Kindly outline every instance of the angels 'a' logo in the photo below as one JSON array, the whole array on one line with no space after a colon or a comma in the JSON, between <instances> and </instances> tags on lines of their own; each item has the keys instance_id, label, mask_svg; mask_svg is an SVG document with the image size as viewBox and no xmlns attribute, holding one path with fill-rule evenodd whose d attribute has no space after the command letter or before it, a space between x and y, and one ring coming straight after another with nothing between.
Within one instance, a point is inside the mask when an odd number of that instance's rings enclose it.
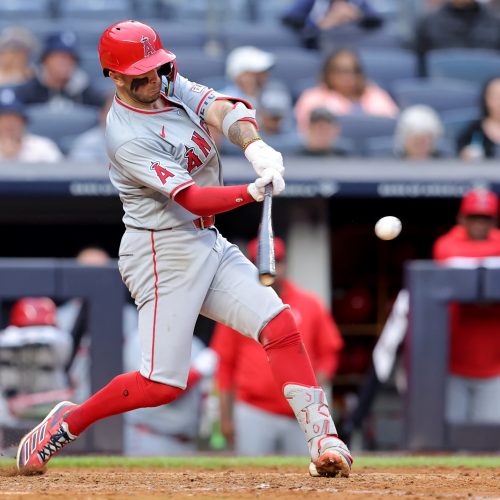
<instances>
[{"instance_id":1,"label":"angels 'a' logo","mask_svg":"<svg viewBox=\"0 0 500 500\"><path fill-rule=\"evenodd\" d=\"M150 38L144 35L141 38L141 43L143 44L144 50L144 57L147 57L152 55L156 52L149 39Z\"/></svg>"},{"instance_id":2,"label":"angels 'a' logo","mask_svg":"<svg viewBox=\"0 0 500 500\"><path fill-rule=\"evenodd\" d=\"M151 164L150 169L154 171L162 184L163 186L166 183L169 177L174 177L174 175L165 168L160 165L159 162L151 162Z\"/></svg>"}]
</instances>

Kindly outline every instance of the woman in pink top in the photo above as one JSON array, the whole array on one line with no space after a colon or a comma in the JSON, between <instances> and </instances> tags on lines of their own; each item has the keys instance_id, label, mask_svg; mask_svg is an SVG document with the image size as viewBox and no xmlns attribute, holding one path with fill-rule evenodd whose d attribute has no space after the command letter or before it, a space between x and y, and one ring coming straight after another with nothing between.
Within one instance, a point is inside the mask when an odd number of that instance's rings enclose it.
<instances>
[{"instance_id":1,"label":"woman in pink top","mask_svg":"<svg viewBox=\"0 0 500 500\"><path fill-rule=\"evenodd\" d=\"M305 90L299 98L295 109L298 126L301 132L305 130L311 111L319 107L327 108L336 115L355 114L365 114L386 117L395 117L398 113L398 108L387 92L374 84L367 81L357 55L352 51L345 49L341 49L328 57L325 62L321 76L321 81L318 86Z\"/></svg>"}]
</instances>

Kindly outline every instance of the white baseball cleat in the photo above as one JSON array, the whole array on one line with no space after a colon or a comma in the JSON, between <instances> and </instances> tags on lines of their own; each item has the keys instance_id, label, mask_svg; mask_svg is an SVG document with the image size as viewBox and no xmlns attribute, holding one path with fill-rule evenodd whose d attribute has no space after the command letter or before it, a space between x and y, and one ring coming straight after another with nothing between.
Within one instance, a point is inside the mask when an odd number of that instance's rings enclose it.
<instances>
[{"instance_id":1,"label":"white baseball cleat","mask_svg":"<svg viewBox=\"0 0 500 500\"><path fill-rule=\"evenodd\" d=\"M309 466L309 472L311 476L316 477L324 476L327 477L348 477L350 473L353 460L347 447L338 437L329 435L319 438L316 444L318 451L318 458L312 460Z\"/></svg>"}]
</instances>

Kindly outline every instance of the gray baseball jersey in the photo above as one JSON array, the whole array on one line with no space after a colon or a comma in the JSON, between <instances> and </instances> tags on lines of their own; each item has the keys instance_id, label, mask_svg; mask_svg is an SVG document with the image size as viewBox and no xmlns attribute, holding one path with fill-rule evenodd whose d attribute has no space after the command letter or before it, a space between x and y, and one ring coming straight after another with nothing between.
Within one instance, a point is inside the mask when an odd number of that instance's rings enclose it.
<instances>
[{"instance_id":1,"label":"gray baseball jersey","mask_svg":"<svg viewBox=\"0 0 500 500\"><path fill-rule=\"evenodd\" d=\"M119 191L125 214L123 220L126 227L158 230L178 226L198 217L174 202L175 194L194 183L200 186L216 186L222 184L222 174L219 154L204 122L206 110L215 99L225 97L211 89L190 81L178 74L174 86L174 94L168 97L168 102L163 109L150 111L131 107L116 97L107 116L106 139L110 164L109 174L112 183Z\"/></svg>"},{"instance_id":2,"label":"gray baseball jersey","mask_svg":"<svg viewBox=\"0 0 500 500\"><path fill-rule=\"evenodd\" d=\"M126 228L119 250L119 267L122 277L137 305L141 354L141 374L149 379L179 387L185 388L190 364L191 340L196 319L200 313L257 340L264 325L286 307L273 290L259 283L257 270L236 247L223 238L215 227L200 230L191 222L199 217L175 203L175 194L195 183L201 186L215 186L223 184L219 155L203 121L210 103L219 98L228 98L204 86L190 82L179 75L176 79L172 96L165 97L165 108L151 111L133 108L116 98L108 115L106 136L110 161L110 178L119 191L125 211L124 220Z\"/></svg>"}]
</instances>

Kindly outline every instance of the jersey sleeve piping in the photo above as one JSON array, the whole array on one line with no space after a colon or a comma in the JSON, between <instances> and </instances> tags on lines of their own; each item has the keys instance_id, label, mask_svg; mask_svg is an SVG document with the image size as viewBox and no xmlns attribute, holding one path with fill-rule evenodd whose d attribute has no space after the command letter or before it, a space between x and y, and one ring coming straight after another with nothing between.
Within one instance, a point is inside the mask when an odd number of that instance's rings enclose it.
<instances>
[{"instance_id":1,"label":"jersey sleeve piping","mask_svg":"<svg viewBox=\"0 0 500 500\"><path fill-rule=\"evenodd\" d=\"M194 184L195 183L194 180L190 180L181 184L172 190L170 197L173 201L175 197L180 191Z\"/></svg>"},{"instance_id":2,"label":"jersey sleeve piping","mask_svg":"<svg viewBox=\"0 0 500 500\"><path fill-rule=\"evenodd\" d=\"M200 115L199 114L200 110L203 104L208 97L210 93L212 93L215 91L212 89L208 89L208 90L203 96L198 105L196 109L196 114Z\"/></svg>"}]
</instances>

